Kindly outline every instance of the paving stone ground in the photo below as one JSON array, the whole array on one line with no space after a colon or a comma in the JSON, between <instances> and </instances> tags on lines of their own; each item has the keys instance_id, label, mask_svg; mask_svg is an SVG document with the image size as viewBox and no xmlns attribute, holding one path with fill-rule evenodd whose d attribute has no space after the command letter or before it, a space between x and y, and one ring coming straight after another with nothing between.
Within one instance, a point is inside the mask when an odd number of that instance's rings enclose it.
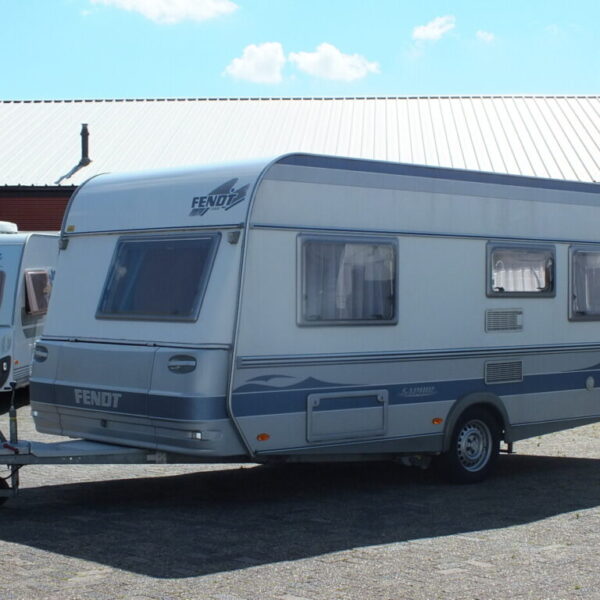
<instances>
[{"instance_id":1,"label":"paving stone ground","mask_svg":"<svg viewBox=\"0 0 600 600\"><path fill-rule=\"evenodd\" d=\"M476 486L451 486L438 481L434 473L387 464L266 466L30 466L21 470L22 492L0 509L0 600L59 599L347 600L438 599L600 599L600 424L527 440L516 445L517 455L501 456L496 476ZM33 430L27 405L18 410L22 438L49 440ZM0 417L0 429L6 430L6 415Z\"/></svg>"}]
</instances>

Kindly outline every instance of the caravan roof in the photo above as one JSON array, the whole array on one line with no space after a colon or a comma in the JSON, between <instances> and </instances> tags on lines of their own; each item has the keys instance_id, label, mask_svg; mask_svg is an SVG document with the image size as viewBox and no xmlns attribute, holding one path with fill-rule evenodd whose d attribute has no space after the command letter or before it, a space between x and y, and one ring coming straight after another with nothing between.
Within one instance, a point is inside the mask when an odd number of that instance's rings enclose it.
<instances>
[{"instance_id":1,"label":"caravan roof","mask_svg":"<svg viewBox=\"0 0 600 600\"><path fill-rule=\"evenodd\" d=\"M337 184L379 188L398 188L397 177L412 178L414 189L435 193L442 181L452 183L457 191L464 185L471 195L480 191L482 197L489 195L490 186L512 186L503 195L519 196L518 188L536 191L520 193L522 198L560 202L560 192L575 191L593 194L591 202L595 203L600 187L597 183L580 182L482 172L299 153L294 153L267 159L157 171L98 175L81 186L71 199L63 223L62 235L119 231L138 231L183 228L238 226L246 222L252 199L259 184L268 179ZM541 199L539 190L547 190Z\"/></svg>"},{"instance_id":2,"label":"caravan roof","mask_svg":"<svg viewBox=\"0 0 600 600\"><path fill-rule=\"evenodd\" d=\"M0 234L8 233L11 234L15 233L19 230L16 224L11 222L5 221L0 221Z\"/></svg>"}]
</instances>

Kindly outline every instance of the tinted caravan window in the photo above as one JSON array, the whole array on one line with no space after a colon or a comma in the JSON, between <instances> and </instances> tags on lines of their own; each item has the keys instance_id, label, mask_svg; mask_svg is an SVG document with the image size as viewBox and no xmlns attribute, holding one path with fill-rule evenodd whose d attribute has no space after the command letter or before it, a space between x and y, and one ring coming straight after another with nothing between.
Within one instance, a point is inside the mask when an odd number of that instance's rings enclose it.
<instances>
[{"instance_id":1,"label":"tinted caravan window","mask_svg":"<svg viewBox=\"0 0 600 600\"><path fill-rule=\"evenodd\" d=\"M122 239L118 242L114 258L109 271L97 316L107 318L193 321L197 318L220 236L216 234L194 237L163 237Z\"/></svg>"},{"instance_id":2,"label":"tinted caravan window","mask_svg":"<svg viewBox=\"0 0 600 600\"><path fill-rule=\"evenodd\" d=\"M364 240L341 238L307 238L302 238L302 298L301 323L307 325L356 323L383 324L396 322L395 294L396 282L396 241Z\"/></svg>"}]
</instances>

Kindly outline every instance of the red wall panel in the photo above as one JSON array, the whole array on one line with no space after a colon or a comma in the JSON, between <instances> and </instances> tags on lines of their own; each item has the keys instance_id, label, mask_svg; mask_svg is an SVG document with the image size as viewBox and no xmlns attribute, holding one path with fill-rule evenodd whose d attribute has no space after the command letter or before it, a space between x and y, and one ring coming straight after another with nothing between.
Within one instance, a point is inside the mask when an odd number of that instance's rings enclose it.
<instances>
[{"instance_id":1,"label":"red wall panel","mask_svg":"<svg viewBox=\"0 0 600 600\"><path fill-rule=\"evenodd\" d=\"M67 191L65 196L44 197L43 193L22 194L14 195L9 194L5 195L0 192L0 220L16 222L20 231L58 231L61 227L63 215L72 191Z\"/></svg>"}]
</instances>

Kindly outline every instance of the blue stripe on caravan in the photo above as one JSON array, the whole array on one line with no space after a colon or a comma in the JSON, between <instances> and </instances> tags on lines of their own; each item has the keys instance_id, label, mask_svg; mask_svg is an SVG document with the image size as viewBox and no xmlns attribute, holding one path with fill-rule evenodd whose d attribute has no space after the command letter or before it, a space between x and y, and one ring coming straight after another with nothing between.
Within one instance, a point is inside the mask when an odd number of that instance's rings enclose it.
<instances>
[{"instance_id":1,"label":"blue stripe on caravan","mask_svg":"<svg viewBox=\"0 0 600 600\"><path fill-rule=\"evenodd\" d=\"M369 390L379 390L384 389L388 391L390 405L397 405L430 402L451 401L473 392L489 392L499 396L508 396L585 389L587 379L590 375L600 382L600 370L561 373L526 376L522 382L487 385L482 379L473 379L450 381L428 381L389 385L367 386L346 386L325 384L320 388L304 389L296 387L284 388L269 388L265 386L263 391L243 392L233 392L233 413L238 417L305 412L308 394L338 392L341 396L329 410L335 410L355 408L366 408L372 405L372 396L368 396ZM344 398L344 392L365 392L365 396ZM418 396L418 388L424 389L428 395Z\"/></svg>"},{"instance_id":2,"label":"blue stripe on caravan","mask_svg":"<svg viewBox=\"0 0 600 600\"><path fill-rule=\"evenodd\" d=\"M90 396L83 397L81 391L76 397L75 390L88 391L104 391L97 388L90 388L83 385L64 385L35 383L35 397L42 401L67 407L127 415L146 416L151 418L193 421L224 419L228 418L225 397L170 396L137 392L122 391L111 388L109 392L119 394L115 401L111 398L107 398L105 403L100 402L94 403Z\"/></svg>"},{"instance_id":3,"label":"blue stripe on caravan","mask_svg":"<svg viewBox=\"0 0 600 600\"><path fill-rule=\"evenodd\" d=\"M148 415L153 418L158 418L191 421L197 421L223 419L228 419L225 397L170 396L150 394L148 397Z\"/></svg>"},{"instance_id":4,"label":"blue stripe on caravan","mask_svg":"<svg viewBox=\"0 0 600 600\"><path fill-rule=\"evenodd\" d=\"M238 417L305 412L308 394L337 392L341 397L320 410L333 410L369 407L373 405L373 396L368 392L383 389L388 390L389 404L396 405L454 400L468 393L479 391L488 391L499 396L506 396L585 389L587 377L592 376L600 382L600 369L528 376L521 382L486 385L483 379L473 379L450 381L430 381L371 386L346 386L314 381L311 387L294 386L287 388L278 388L253 386L253 391L233 392L233 412ZM74 386L43 384L37 383L35 397L46 397L50 403L69 407L159 418L185 420L210 420L227 418L227 414L224 397L205 398L182 396L166 396L140 393L122 392L117 405L104 407L84 404L75 400ZM364 396L343 397L348 392L364 392ZM426 395L418 396L420 387Z\"/></svg>"}]
</instances>

